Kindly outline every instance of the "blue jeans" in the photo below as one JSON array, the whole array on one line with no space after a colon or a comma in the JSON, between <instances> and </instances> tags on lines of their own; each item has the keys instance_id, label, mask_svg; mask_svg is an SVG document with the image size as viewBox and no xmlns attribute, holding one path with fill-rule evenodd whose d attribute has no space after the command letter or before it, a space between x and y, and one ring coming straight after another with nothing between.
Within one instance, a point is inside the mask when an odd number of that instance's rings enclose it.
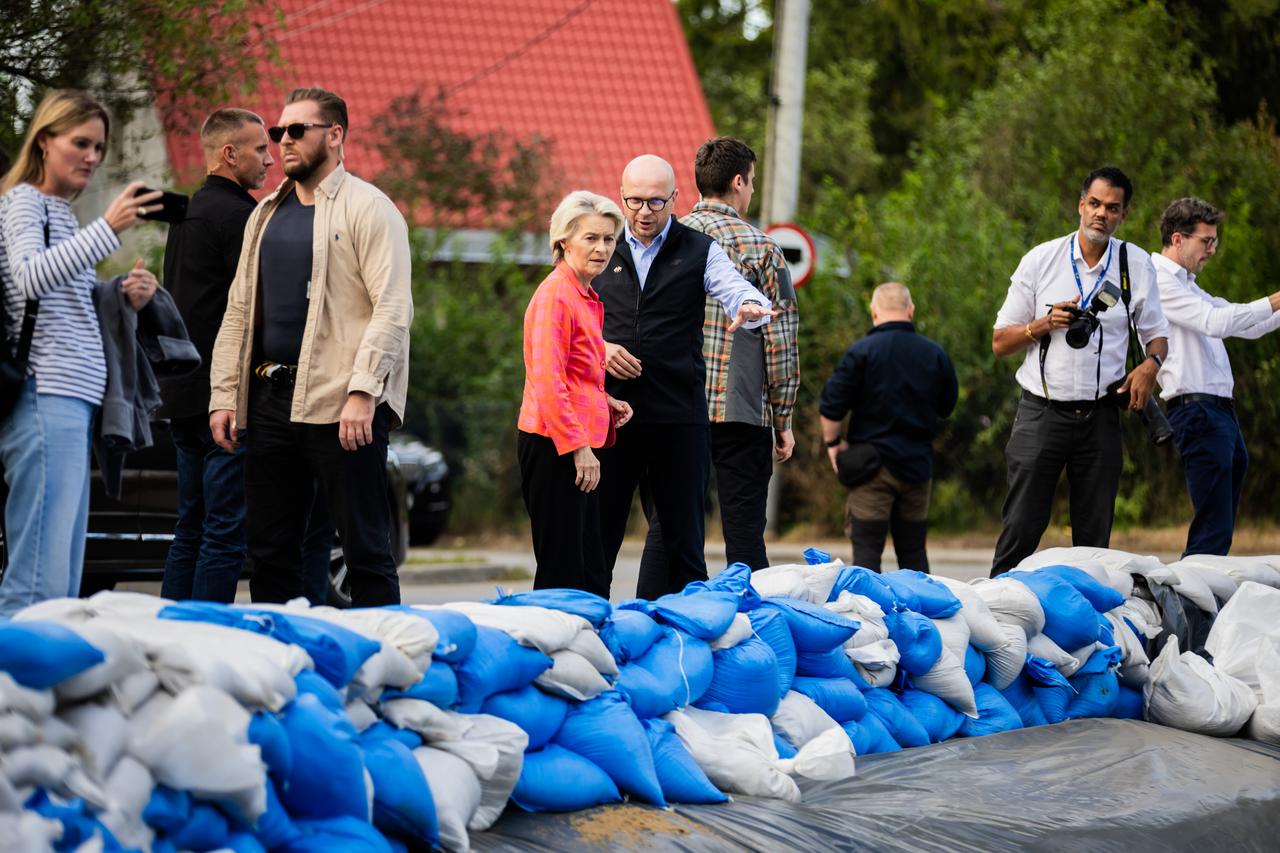
<instances>
[{"instance_id":1,"label":"blue jeans","mask_svg":"<svg viewBox=\"0 0 1280 853\"><path fill-rule=\"evenodd\" d=\"M193 599L233 603L246 553L243 444L234 454L223 451L213 441L206 417L175 418L170 424L177 458L178 520L167 558L161 592L162 596L177 600Z\"/></svg>"},{"instance_id":2,"label":"blue jeans","mask_svg":"<svg viewBox=\"0 0 1280 853\"><path fill-rule=\"evenodd\" d=\"M1226 408L1207 402L1191 402L1174 408L1168 415L1174 434L1174 441L1181 457L1194 512L1183 557L1193 554L1227 555L1230 549L1249 457L1235 414Z\"/></svg>"},{"instance_id":3,"label":"blue jeans","mask_svg":"<svg viewBox=\"0 0 1280 853\"><path fill-rule=\"evenodd\" d=\"M36 393L35 380L28 379L10 416L0 426L0 457L9 494L5 510L5 524L8 564L0 586L0 616L7 617L26 606L46 599L78 595L82 576L88 513L91 433L97 407L77 398Z\"/></svg>"}]
</instances>

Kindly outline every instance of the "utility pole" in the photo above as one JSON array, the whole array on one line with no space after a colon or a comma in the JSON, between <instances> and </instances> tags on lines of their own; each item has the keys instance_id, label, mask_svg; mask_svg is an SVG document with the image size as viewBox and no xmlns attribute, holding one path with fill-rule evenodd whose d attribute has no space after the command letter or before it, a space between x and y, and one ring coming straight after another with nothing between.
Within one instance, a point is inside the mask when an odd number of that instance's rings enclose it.
<instances>
[{"instance_id":1,"label":"utility pole","mask_svg":"<svg viewBox=\"0 0 1280 853\"><path fill-rule=\"evenodd\" d=\"M774 38L764 170L766 183L763 192L761 214L762 226L793 221L797 210L801 153L810 5L809 0L775 0ZM770 483L766 514L766 528L769 533L777 535L780 495L780 481L776 462Z\"/></svg>"}]
</instances>

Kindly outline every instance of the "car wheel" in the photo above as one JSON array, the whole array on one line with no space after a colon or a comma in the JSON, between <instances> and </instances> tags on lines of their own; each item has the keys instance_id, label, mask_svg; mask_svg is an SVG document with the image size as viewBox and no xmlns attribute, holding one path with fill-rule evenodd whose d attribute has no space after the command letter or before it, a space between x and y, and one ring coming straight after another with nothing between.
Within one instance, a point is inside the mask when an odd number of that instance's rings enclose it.
<instances>
[{"instance_id":1,"label":"car wheel","mask_svg":"<svg viewBox=\"0 0 1280 853\"><path fill-rule=\"evenodd\" d=\"M331 556L329 582L326 592L326 605L342 609L350 608L352 604L349 572L340 547L335 547Z\"/></svg>"}]
</instances>

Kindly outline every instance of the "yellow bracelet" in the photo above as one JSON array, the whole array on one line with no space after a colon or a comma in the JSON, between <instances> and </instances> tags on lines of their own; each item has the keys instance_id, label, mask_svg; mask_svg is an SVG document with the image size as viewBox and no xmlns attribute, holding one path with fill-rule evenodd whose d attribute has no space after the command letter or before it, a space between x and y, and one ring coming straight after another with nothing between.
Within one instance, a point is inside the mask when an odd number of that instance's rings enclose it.
<instances>
[{"instance_id":1,"label":"yellow bracelet","mask_svg":"<svg viewBox=\"0 0 1280 853\"><path fill-rule=\"evenodd\" d=\"M1027 338L1031 341L1036 341L1037 339L1031 330L1031 325L1029 322L1025 328L1025 333Z\"/></svg>"}]
</instances>

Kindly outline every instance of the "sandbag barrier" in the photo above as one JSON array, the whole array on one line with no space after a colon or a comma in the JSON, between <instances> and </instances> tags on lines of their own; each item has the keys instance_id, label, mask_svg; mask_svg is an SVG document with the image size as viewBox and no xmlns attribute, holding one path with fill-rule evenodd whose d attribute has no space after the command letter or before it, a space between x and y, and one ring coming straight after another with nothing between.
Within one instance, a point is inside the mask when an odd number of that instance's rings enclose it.
<instances>
[{"instance_id":1,"label":"sandbag barrier","mask_svg":"<svg viewBox=\"0 0 1280 853\"><path fill-rule=\"evenodd\" d=\"M836 780L854 775L854 757L1084 717L1142 718L1205 733L1280 741L1280 639L1273 619L1280 606L1280 563L1268 558L1189 558L1175 564L1104 549L1050 549L1001 579L965 583L904 570L886 575L846 566L811 548L804 563L751 572L739 564L674 596L612 604L586 593L555 589L501 596L490 602L341 611L304 604L227 606L116 592L41 603L0 624L0 850L335 850L469 849L470 833L490 828L506 808L561 812L625 800L653 805L723 803L732 793L800 800L796 777ZM1188 614L1212 606L1206 645L1216 664L1178 647L1196 641Z\"/></svg>"}]
</instances>

